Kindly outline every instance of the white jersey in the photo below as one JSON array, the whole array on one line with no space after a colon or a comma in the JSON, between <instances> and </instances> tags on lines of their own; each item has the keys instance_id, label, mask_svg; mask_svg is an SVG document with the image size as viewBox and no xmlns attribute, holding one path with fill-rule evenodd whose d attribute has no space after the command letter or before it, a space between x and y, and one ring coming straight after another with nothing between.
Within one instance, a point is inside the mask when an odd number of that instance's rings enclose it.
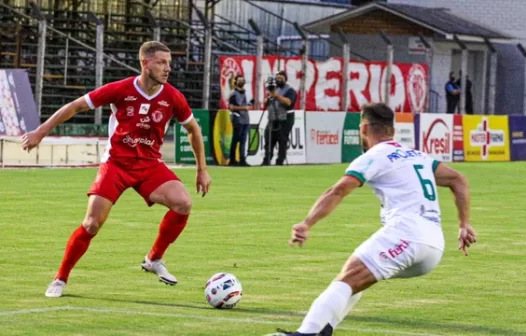
<instances>
[{"instance_id":1,"label":"white jersey","mask_svg":"<svg viewBox=\"0 0 526 336\"><path fill-rule=\"evenodd\" d=\"M444 239L441 227L441 215L436 184L434 174L439 162L419 151L411 149L392 141L377 144L353 161L346 170L346 174L355 177L363 183L368 183L373 189L381 204L381 216L382 224L397 230L402 230L412 241L432 246L444 250Z\"/></svg>"}]
</instances>

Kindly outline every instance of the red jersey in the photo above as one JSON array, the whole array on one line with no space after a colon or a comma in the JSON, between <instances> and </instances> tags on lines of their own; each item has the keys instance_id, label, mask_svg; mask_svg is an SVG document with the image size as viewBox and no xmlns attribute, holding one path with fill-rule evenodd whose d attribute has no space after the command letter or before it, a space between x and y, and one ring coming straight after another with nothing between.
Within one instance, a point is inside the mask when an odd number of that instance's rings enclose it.
<instances>
[{"instance_id":1,"label":"red jersey","mask_svg":"<svg viewBox=\"0 0 526 336\"><path fill-rule=\"evenodd\" d=\"M166 130L172 117L175 117L178 122L184 125L192 120L193 114L183 94L168 83L160 86L159 90L151 96L142 91L138 84L139 76L127 78L123 80L109 83L85 95L85 99L90 108L94 109L100 106L110 104L112 112L109 122L109 135L107 147L101 161L105 162L109 160L116 162L137 164L160 161L161 155L160 150Z\"/></svg>"}]
</instances>

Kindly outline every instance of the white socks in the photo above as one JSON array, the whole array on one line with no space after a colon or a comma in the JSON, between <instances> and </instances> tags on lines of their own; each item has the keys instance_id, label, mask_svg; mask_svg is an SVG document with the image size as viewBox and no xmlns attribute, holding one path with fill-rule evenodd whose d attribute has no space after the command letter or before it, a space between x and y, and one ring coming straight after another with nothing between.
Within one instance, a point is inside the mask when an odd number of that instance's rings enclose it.
<instances>
[{"instance_id":1,"label":"white socks","mask_svg":"<svg viewBox=\"0 0 526 336\"><path fill-rule=\"evenodd\" d=\"M337 325L341 323L360 299L362 295L363 291L359 293L351 296L349 300L346 308L342 315L339 317L335 317L329 322L331 326L335 329Z\"/></svg>"},{"instance_id":2,"label":"white socks","mask_svg":"<svg viewBox=\"0 0 526 336\"><path fill-rule=\"evenodd\" d=\"M351 301L352 291L351 287L346 283L339 281L334 281L329 286L312 304L298 331L298 332L308 334L318 334L328 323L336 321L341 322L346 315L347 309Z\"/></svg>"}]
</instances>

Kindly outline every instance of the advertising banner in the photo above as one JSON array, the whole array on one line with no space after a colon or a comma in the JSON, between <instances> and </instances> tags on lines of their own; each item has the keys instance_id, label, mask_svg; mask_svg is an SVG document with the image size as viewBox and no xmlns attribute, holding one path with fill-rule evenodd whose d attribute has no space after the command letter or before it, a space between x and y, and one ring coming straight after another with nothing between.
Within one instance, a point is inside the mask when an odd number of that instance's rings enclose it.
<instances>
[{"instance_id":1,"label":"advertising banner","mask_svg":"<svg viewBox=\"0 0 526 336\"><path fill-rule=\"evenodd\" d=\"M454 130L453 115L449 114L431 114L423 113L418 116L419 124L418 131L416 135L419 150L430 155L437 160L445 162L453 162L453 136Z\"/></svg>"},{"instance_id":2,"label":"advertising banner","mask_svg":"<svg viewBox=\"0 0 526 336\"><path fill-rule=\"evenodd\" d=\"M342 162L347 163L351 162L363 153L363 150L361 144L359 131L360 117L360 113L346 113L345 118L343 129L342 157Z\"/></svg>"},{"instance_id":3,"label":"advertising banner","mask_svg":"<svg viewBox=\"0 0 526 336\"><path fill-rule=\"evenodd\" d=\"M462 115L454 115L453 118L453 162L461 162L465 161L464 144L464 138L463 119Z\"/></svg>"},{"instance_id":4,"label":"advertising banner","mask_svg":"<svg viewBox=\"0 0 526 336\"><path fill-rule=\"evenodd\" d=\"M415 138L415 132L414 119L413 114L403 113L395 113L395 133L394 140L399 143L410 148L415 149L416 145Z\"/></svg>"},{"instance_id":5,"label":"advertising banner","mask_svg":"<svg viewBox=\"0 0 526 336\"><path fill-rule=\"evenodd\" d=\"M0 71L0 135L13 136L20 136L29 131L35 130L40 124L40 119L37 110L28 75L25 70L17 69L4 69Z\"/></svg>"},{"instance_id":6,"label":"advertising banner","mask_svg":"<svg viewBox=\"0 0 526 336\"><path fill-rule=\"evenodd\" d=\"M214 114L212 116L211 121L212 135L211 146L214 160L217 165L223 166L229 163L230 150L233 133L233 126L231 120L231 112L228 110L219 110ZM239 151L236 152L237 159L239 159Z\"/></svg>"},{"instance_id":7,"label":"advertising banner","mask_svg":"<svg viewBox=\"0 0 526 336\"><path fill-rule=\"evenodd\" d=\"M278 70L285 70L288 78L288 84L298 92L302 75L301 68L302 61L300 57L282 57L269 55L263 57L261 83L261 91L255 94L256 56L220 56L220 62L221 108L228 108L228 98L234 89L233 80L236 74L244 74L246 81L245 87L249 101L258 95L261 102L265 95L265 84L269 76L275 75ZM339 57L333 57L323 61L310 60L307 64L306 80L307 102L306 111L342 111L341 93L342 83L343 59ZM425 63L394 63L392 69L392 85L389 102L391 107L397 112L407 112L418 113L427 111L428 99L427 89L428 68ZM386 62L364 62L350 61L349 70L345 75L348 80L349 111L358 112L363 104L374 102L384 101L386 66ZM295 108L299 108L300 97L298 97Z\"/></svg>"},{"instance_id":8,"label":"advertising banner","mask_svg":"<svg viewBox=\"0 0 526 336\"><path fill-rule=\"evenodd\" d=\"M509 161L510 159L508 116L487 116L463 115L463 122L465 157L465 161Z\"/></svg>"},{"instance_id":9,"label":"advertising banner","mask_svg":"<svg viewBox=\"0 0 526 336\"><path fill-rule=\"evenodd\" d=\"M347 112L306 112L306 137L307 155L306 157L307 163L342 163L343 129Z\"/></svg>"},{"instance_id":10,"label":"advertising banner","mask_svg":"<svg viewBox=\"0 0 526 336\"><path fill-rule=\"evenodd\" d=\"M227 165L229 161L230 149L233 129L229 110L219 110L213 118L212 125L213 132L212 141L212 148L215 161L218 165ZM268 115L267 111L249 111L250 123L249 137L247 141L247 155L246 160L249 165L261 165L264 158L264 148L265 144L264 137L264 132L268 122ZM305 112L300 110L295 110L295 122L289 137L285 164L306 164L305 123ZM274 149L274 155L271 163L274 164L277 157L279 143ZM239 146L236 152L236 156L239 160Z\"/></svg>"},{"instance_id":11,"label":"advertising banner","mask_svg":"<svg viewBox=\"0 0 526 336\"><path fill-rule=\"evenodd\" d=\"M511 155L511 160L514 161L522 160L526 160L526 116L517 116L512 115L508 116L509 120L510 145Z\"/></svg>"},{"instance_id":12,"label":"advertising banner","mask_svg":"<svg viewBox=\"0 0 526 336\"><path fill-rule=\"evenodd\" d=\"M175 124L175 163L192 164L196 164L195 160L191 145L190 146L187 130L177 122ZM196 109L192 110L195 119L200 125L204 141L205 153L207 163L212 163L213 159L210 153L210 118L208 110Z\"/></svg>"}]
</instances>

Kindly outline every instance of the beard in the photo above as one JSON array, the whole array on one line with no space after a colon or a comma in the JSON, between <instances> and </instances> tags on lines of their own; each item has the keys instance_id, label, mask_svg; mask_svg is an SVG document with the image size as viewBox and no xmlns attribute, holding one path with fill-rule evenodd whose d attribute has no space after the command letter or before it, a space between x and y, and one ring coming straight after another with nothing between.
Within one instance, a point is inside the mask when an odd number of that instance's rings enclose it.
<instances>
[{"instance_id":1,"label":"beard","mask_svg":"<svg viewBox=\"0 0 526 336\"><path fill-rule=\"evenodd\" d=\"M368 143L366 139L362 138L361 140L361 144L363 153L367 152L370 148Z\"/></svg>"},{"instance_id":2,"label":"beard","mask_svg":"<svg viewBox=\"0 0 526 336\"><path fill-rule=\"evenodd\" d=\"M165 84L167 80L165 80L161 78L159 78L155 76L150 72L148 75L149 78L155 82L160 85Z\"/></svg>"}]
</instances>

